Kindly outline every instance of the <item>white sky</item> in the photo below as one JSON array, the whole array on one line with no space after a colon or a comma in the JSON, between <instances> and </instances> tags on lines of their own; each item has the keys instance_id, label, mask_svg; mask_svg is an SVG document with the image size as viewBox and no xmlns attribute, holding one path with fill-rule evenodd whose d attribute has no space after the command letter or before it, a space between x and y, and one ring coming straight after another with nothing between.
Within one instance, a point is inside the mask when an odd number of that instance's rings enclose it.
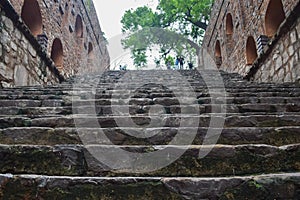
<instances>
[{"instance_id":1,"label":"white sky","mask_svg":"<svg viewBox=\"0 0 300 200\"><path fill-rule=\"evenodd\" d=\"M124 51L121 44L122 34L121 28L122 28L121 22L120 22L126 10L132 9L136 9L138 7L146 5L150 7L154 8L158 5L158 0L93 0L98 16L100 24L102 30L105 34L105 36L109 43L108 48L111 60L111 69L118 69L120 64L123 65L127 65L128 69L135 69L133 62L131 58L130 50Z\"/></svg>"},{"instance_id":2,"label":"white sky","mask_svg":"<svg viewBox=\"0 0 300 200\"><path fill-rule=\"evenodd\" d=\"M132 8L134 9L141 6L147 5L151 7L156 7L157 3L157 0L93 0L98 16L102 30L105 34L105 35L108 40L112 37L117 36L115 35L121 34L121 19L124 14L126 10L128 10Z\"/></svg>"}]
</instances>

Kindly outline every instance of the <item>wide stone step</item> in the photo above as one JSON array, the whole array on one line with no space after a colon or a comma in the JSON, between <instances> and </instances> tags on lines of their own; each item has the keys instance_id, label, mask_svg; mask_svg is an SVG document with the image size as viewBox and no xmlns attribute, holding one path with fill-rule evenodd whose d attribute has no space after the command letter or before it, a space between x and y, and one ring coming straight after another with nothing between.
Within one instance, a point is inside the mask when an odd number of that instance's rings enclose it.
<instances>
[{"instance_id":1,"label":"wide stone step","mask_svg":"<svg viewBox=\"0 0 300 200\"><path fill-rule=\"evenodd\" d=\"M124 99L124 97L134 100L137 99L145 99L145 101L153 101L155 100L171 102L173 98L174 99L182 99L186 98L186 94L182 90L178 91L151 91L137 92L125 90L119 90L117 91L113 90L109 91L107 90L99 91L96 93L92 92L88 92L84 90L80 92L74 92L70 90L59 95L51 94L48 95L31 93L27 94L18 94L14 91L10 94L0 94L0 106L9 106L21 104L25 105L32 102L40 105L45 104L56 103L71 102L73 98L75 100L84 99L82 100L91 99L96 99L99 101L111 100L115 101ZM300 93L287 92L252 92L254 93L246 92L226 92L226 99L228 103L287 103L292 102L296 103L300 101ZM218 102L218 98L224 98L224 94L216 92L209 92L205 90L200 90L195 92L191 98L198 99L205 102L210 102L211 99L210 96L213 98L219 97L216 99Z\"/></svg>"},{"instance_id":2,"label":"wide stone step","mask_svg":"<svg viewBox=\"0 0 300 200\"><path fill-rule=\"evenodd\" d=\"M0 99L0 108L3 107L52 107L73 106L78 107L76 106L103 105L138 105L142 106L147 105L156 105L156 104L165 106L182 105L192 105L197 104L201 105L206 104L235 104L239 105L244 104L256 104L267 107L276 104L293 104L299 107L300 101L300 97L275 97L271 98L257 97L248 97L250 98L242 97L223 97L221 96L216 98L204 97L195 98L185 97L171 97L149 98L117 98L115 97L111 99L92 99L82 100L76 99L72 100L72 96L65 99L51 99L39 100L19 99L15 100L9 99Z\"/></svg>"},{"instance_id":3,"label":"wide stone step","mask_svg":"<svg viewBox=\"0 0 300 200\"><path fill-rule=\"evenodd\" d=\"M173 85L168 83L164 88L162 85L149 85L142 83L137 83L131 86L129 82L117 84L99 85L90 86L78 85L70 85L69 87L51 88L39 88L27 89L23 88L3 89L0 90L0 95L2 99L6 95L12 97L23 96L29 98L29 95L41 95L45 97L49 96L53 97L78 92L92 91L100 94L105 91L109 93L113 92L116 93L120 93L123 91L133 91L143 93L143 92L160 93L172 92L176 91L178 93L181 91L190 91L191 89L197 92L214 92L218 87L208 90L207 85L195 86L191 87L191 84L183 85L178 85L178 81ZM295 87L283 86L278 85L274 84L274 87L259 87L259 85L247 85L244 82L242 85L236 86L236 83L232 83L232 85L228 86L225 83L225 88L228 93L232 93L245 95L250 94L263 94L265 93L274 96L277 94L285 94L289 95L294 94L299 94L300 90L299 85Z\"/></svg>"},{"instance_id":4,"label":"wide stone step","mask_svg":"<svg viewBox=\"0 0 300 200\"><path fill-rule=\"evenodd\" d=\"M208 137L208 130L207 128L153 128L106 128L102 129L92 128L81 129L71 128L56 128L30 127L12 127L14 128L0 129L0 140L2 144L12 144L48 145L67 144L82 144L81 138L83 138L85 143L94 144L100 144L107 145L111 144L120 145L168 145L171 141L180 144L182 138L188 138L193 137L191 143L195 145L199 145L203 144L205 138ZM266 144L276 146L280 146L297 143L300 143L300 129L299 125L294 127L262 128L229 128L219 129L213 128L209 129L213 133L220 134L218 139L215 135L210 137L215 139L218 144L234 145L249 144Z\"/></svg>"},{"instance_id":5,"label":"wide stone step","mask_svg":"<svg viewBox=\"0 0 300 200\"><path fill-rule=\"evenodd\" d=\"M231 146L227 145L207 146L174 146L170 145L164 146L127 146L105 145L91 145L85 146L103 160L98 160L82 146L76 145L38 146L24 145L20 146L12 145L0 145L0 173L25 174L66 175L78 176L82 175L99 176L167 176L173 177L180 176L186 176L193 177L206 176L210 177L217 176L225 176L246 175L262 173L293 172L298 172L300 169L299 161L300 155L300 144L291 145L278 147L265 145L243 145ZM209 154L203 158L199 158L199 153L208 151L213 148ZM107 167L111 165L114 169ZM180 158L181 152L183 154Z\"/></svg>"},{"instance_id":6,"label":"wide stone step","mask_svg":"<svg viewBox=\"0 0 300 200\"><path fill-rule=\"evenodd\" d=\"M284 113L288 114L300 112L300 103L274 104L258 103L260 104L228 104L224 105L220 104L206 104L198 105L200 104L188 105L172 105L168 106L154 105L146 105L142 106L138 105L94 105L94 107L92 103L89 105L67 106L37 107L18 107L14 106L10 107L0 107L0 116L13 115L43 116L58 115L71 115L74 111L77 113L95 113L99 116L112 115L133 115L146 114L154 110L156 114L175 114L188 113L195 114L198 109L199 114L220 113L226 112L227 114L238 115L268 114L273 113L273 114L280 113L278 114Z\"/></svg>"},{"instance_id":7,"label":"wide stone step","mask_svg":"<svg viewBox=\"0 0 300 200\"><path fill-rule=\"evenodd\" d=\"M218 178L177 178L155 177L151 178L143 177L114 177L110 178L96 177L81 177L59 176L31 175L22 175L0 174L0 199L96 199L145 199L149 200L166 199L172 199L176 200L185 199L221 199L225 200L236 199L299 199L300 181L300 173L282 173L280 174L271 174L247 176L222 177Z\"/></svg>"},{"instance_id":8,"label":"wide stone step","mask_svg":"<svg viewBox=\"0 0 300 200\"><path fill-rule=\"evenodd\" d=\"M167 127L208 127L211 121L215 124L214 127L218 126L218 125L223 127L222 122L225 120L224 127L270 127L293 126L298 126L300 123L300 115L290 114L292 115L262 115L242 116L238 115L225 117L216 115L207 115L193 116L179 115L175 116L169 115L153 116L149 117L145 116L134 116L130 117L126 116L112 116L100 117L102 116L95 117L87 115L77 116L63 116L40 118L37 115L37 118L21 117L14 116L8 117L0 117L0 128L19 127L50 127L54 128L61 127L75 127L94 128L99 128L125 127L140 127L144 128Z\"/></svg>"},{"instance_id":9,"label":"wide stone step","mask_svg":"<svg viewBox=\"0 0 300 200\"><path fill-rule=\"evenodd\" d=\"M199 114L220 113L226 112L228 116L229 115L251 115L277 113L284 113L288 114L297 113L300 111L300 105L298 104L288 103L290 104L245 104L235 105L237 104L217 105L204 104L200 105L177 105L165 106L161 107L160 105L147 105L143 106L135 105L107 105L83 106L73 107L69 106L59 107L0 107L0 116L4 117L5 116L17 115L22 116L26 115L31 116L45 116L43 117L58 115L71 115L74 111L77 113L95 113L99 116L114 115L126 115L124 116L133 115L146 114L154 110L156 111L155 114L179 114L183 113L186 114L188 113L195 114L198 109Z\"/></svg>"}]
</instances>

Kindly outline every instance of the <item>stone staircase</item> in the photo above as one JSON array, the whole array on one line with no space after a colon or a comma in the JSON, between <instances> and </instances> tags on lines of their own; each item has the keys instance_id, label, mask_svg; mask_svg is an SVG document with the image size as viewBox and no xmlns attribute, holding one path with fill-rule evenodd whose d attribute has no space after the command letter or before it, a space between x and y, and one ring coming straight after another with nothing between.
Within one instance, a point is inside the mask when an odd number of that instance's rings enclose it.
<instances>
[{"instance_id":1,"label":"stone staircase","mask_svg":"<svg viewBox=\"0 0 300 200\"><path fill-rule=\"evenodd\" d=\"M0 199L228 199L300 199L300 87L296 84L257 84L244 81L239 75L213 71L204 71L200 73L193 71L110 71L100 75L87 75L71 79L59 85L51 86L20 87L0 90Z\"/></svg>"}]
</instances>

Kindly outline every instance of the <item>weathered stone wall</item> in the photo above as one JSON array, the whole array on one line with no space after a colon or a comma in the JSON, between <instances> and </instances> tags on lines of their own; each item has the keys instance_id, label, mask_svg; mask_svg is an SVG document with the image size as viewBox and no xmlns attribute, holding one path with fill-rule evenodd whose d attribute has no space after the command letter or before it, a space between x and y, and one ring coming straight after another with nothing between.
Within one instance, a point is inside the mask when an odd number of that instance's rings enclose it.
<instances>
[{"instance_id":1,"label":"weathered stone wall","mask_svg":"<svg viewBox=\"0 0 300 200\"><path fill-rule=\"evenodd\" d=\"M251 35L254 39L259 61L259 58L259 57L263 56L258 50L257 38L263 35L267 35L267 33L265 22L266 14L269 3L275 0L251 0L247 1L239 0L216 0L213 7L209 26L208 26L204 40L203 45L215 60L217 64L219 64L220 69L231 72L237 72L246 77L252 69L255 62L251 63L247 60L246 51L247 53L247 40ZM291 1L283 1L282 2L286 18L288 18L299 3L299 0ZM283 73L281 78L266 78L262 79L259 74L255 80L262 81L296 81L293 78L289 79L282 76L286 75ZM285 38L289 38L293 31L289 32L284 35L275 34L274 37L269 39L278 42L279 40L278 46L280 46L280 41L284 42ZM274 52L280 50L278 54L282 55L288 51L289 46L287 44L280 48L275 48ZM232 29L231 32L227 22L227 18L230 14L232 17ZM265 74L270 74L269 67L261 67ZM220 52L215 48L218 40L220 44ZM278 72L274 72L272 76L277 76ZM292 54L286 59L292 59ZM286 74L295 73L291 71L286 73ZM296 77L298 74L293 74L292 77ZM295 47L294 51L296 52L298 48ZM273 59L272 54L269 59ZM285 20L282 25L287 22ZM282 39L278 39L278 37L282 37ZM266 44L265 49L268 48Z\"/></svg>"},{"instance_id":2,"label":"weathered stone wall","mask_svg":"<svg viewBox=\"0 0 300 200\"><path fill-rule=\"evenodd\" d=\"M83 73L83 71L93 71L107 68L109 64L109 57L104 37L99 24L94 6L92 0L36 0L39 6L42 18L42 31L48 36L48 42L47 53L50 58L51 54L53 41L57 38L61 41L63 50L63 65L57 66L62 75L66 77L78 73ZM20 16L22 15L24 2L29 0L11 0L12 5ZM76 19L79 15L81 19L83 27L82 28L82 35L79 36L76 32Z\"/></svg>"},{"instance_id":3,"label":"weathered stone wall","mask_svg":"<svg viewBox=\"0 0 300 200\"><path fill-rule=\"evenodd\" d=\"M57 83L63 79L49 58L45 54L33 36L26 31L27 29L22 22L17 20L17 14L5 7L5 13L1 3L0 5L0 87L26 86L27 85L41 85Z\"/></svg>"},{"instance_id":4,"label":"weathered stone wall","mask_svg":"<svg viewBox=\"0 0 300 200\"><path fill-rule=\"evenodd\" d=\"M300 82L300 18L298 18L295 24L291 27L289 31L281 37L270 51L263 61L255 63L257 65L258 69L252 78L253 80L261 82Z\"/></svg>"}]
</instances>

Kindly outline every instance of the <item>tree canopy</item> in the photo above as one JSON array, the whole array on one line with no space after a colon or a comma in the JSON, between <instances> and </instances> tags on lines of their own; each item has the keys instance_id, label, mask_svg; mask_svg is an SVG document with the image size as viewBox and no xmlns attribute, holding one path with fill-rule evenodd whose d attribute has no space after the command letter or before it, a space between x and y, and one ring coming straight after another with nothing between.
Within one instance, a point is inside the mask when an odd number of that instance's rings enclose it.
<instances>
[{"instance_id":1,"label":"tree canopy","mask_svg":"<svg viewBox=\"0 0 300 200\"><path fill-rule=\"evenodd\" d=\"M185 48L186 52L195 53L198 51L197 46L200 45L208 24L211 7L213 3L213 0L158 0L158 7L154 10L146 6L140 7L134 10L132 9L126 11L121 20L122 26L122 32L130 34L123 42L124 48L130 48L136 65L141 66L137 57L137 56L143 59L142 64L145 64L145 56L147 49L151 48L151 45L155 44L161 46L161 59L165 60L169 53L173 50L175 53L180 54L184 52L182 48ZM149 31L138 32L146 28L160 28L168 31L168 35L172 32L179 34L187 39L186 44L184 47L178 43L183 41L182 40L164 39L158 38L163 36L169 38L171 38L162 34L158 34L157 31ZM156 34L145 38L145 34L152 34ZM187 48L195 48L196 51L191 51ZM139 32L139 34L135 33Z\"/></svg>"}]
</instances>

